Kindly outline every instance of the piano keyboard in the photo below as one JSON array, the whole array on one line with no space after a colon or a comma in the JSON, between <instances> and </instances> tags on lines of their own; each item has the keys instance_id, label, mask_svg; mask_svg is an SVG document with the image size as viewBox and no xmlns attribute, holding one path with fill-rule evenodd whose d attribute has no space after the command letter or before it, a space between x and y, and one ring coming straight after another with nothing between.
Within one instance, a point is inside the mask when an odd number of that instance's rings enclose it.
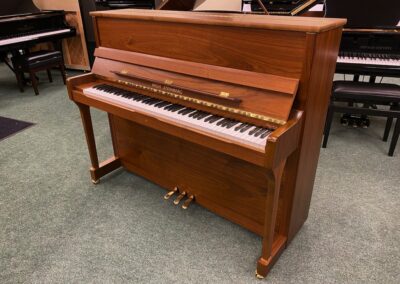
<instances>
[{"instance_id":1,"label":"piano keyboard","mask_svg":"<svg viewBox=\"0 0 400 284\"><path fill-rule=\"evenodd\" d=\"M1 40L0 41L0 46L5 45L17 43L34 40L43 37L61 34L63 33L67 33L71 32L71 29L60 29L62 30L57 30L46 32L30 34L31 35L19 36L13 37Z\"/></svg>"},{"instance_id":2,"label":"piano keyboard","mask_svg":"<svg viewBox=\"0 0 400 284\"><path fill-rule=\"evenodd\" d=\"M104 84L101 84L82 90L85 95L92 98L105 100L108 102L115 103L133 110L177 125L202 131L217 137L236 143L238 142L257 149L264 152L268 136L273 130L234 120L226 118L206 112L183 106L129 91L116 87Z\"/></svg>"},{"instance_id":3,"label":"piano keyboard","mask_svg":"<svg viewBox=\"0 0 400 284\"><path fill-rule=\"evenodd\" d=\"M379 54L353 53L349 52L340 53L340 54L338 58L337 63L360 64L370 65L391 66L400 66L400 55Z\"/></svg>"}]
</instances>

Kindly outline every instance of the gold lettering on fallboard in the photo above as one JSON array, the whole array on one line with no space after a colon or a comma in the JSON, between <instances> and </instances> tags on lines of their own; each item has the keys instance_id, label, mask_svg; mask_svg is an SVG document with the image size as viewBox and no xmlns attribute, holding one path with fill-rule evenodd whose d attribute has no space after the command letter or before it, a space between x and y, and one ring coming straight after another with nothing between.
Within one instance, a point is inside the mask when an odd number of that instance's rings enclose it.
<instances>
[{"instance_id":1,"label":"gold lettering on fallboard","mask_svg":"<svg viewBox=\"0 0 400 284\"><path fill-rule=\"evenodd\" d=\"M164 91L156 88L125 81L121 80L116 80L116 82L122 84L144 90L147 90L157 94L161 94L165 96L174 98L179 99L193 103L206 106L212 108L236 114L239 114L246 117L254 118L265 121L275 123L281 125L285 124L287 122L282 120L246 111L235 108L228 107L218 104L198 99L193 98L167 91Z\"/></svg>"}]
</instances>

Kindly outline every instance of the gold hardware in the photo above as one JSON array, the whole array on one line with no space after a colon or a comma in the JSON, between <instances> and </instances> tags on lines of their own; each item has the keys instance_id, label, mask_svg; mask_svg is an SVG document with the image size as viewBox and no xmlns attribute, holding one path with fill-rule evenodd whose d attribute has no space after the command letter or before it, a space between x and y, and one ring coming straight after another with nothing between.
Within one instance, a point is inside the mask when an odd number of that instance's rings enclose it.
<instances>
[{"instance_id":1,"label":"gold hardware","mask_svg":"<svg viewBox=\"0 0 400 284\"><path fill-rule=\"evenodd\" d=\"M167 79L163 82L168 85L172 85L173 83L173 81L168 79Z\"/></svg>"},{"instance_id":2,"label":"gold hardware","mask_svg":"<svg viewBox=\"0 0 400 284\"><path fill-rule=\"evenodd\" d=\"M228 107L218 104L214 103L210 103L210 102L181 95L175 93L146 86L134 83L121 80L116 80L116 82L122 84L133 87L148 91L155 93L161 94L172 98L179 99L193 103L213 108L224 111L229 112L240 115L265 121L275 123L281 125L285 125L286 121L269 117L267 116L254 113L235 108Z\"/></svg>"},{"instance_id":3,"label":"gold hardware","mask_svg":"<svg viewBox=\"0 0 400 284\"><path fill-rule=\"evenodd\" d=\"M185 209L186 210L194 199L194 195L190 195L188 199L183 203L182 208L183 209Z\"/></svg>"},{"instance_id":4,"label":"gold hardware","mask_svg":"<svg viewBox=\"0 0 400 284\"><path fill-rule=\"evenodd\" d=\"M226 98L227 98L231 95L227 92L220 92L219 96Z\"/></svg>"},{"instance_id":5,"label":"gold hardware","mask_svg":"<svg viewBox=\"0 0 400 284\"><path fill-rule=\"evenodd\" d=\"M185 191L183 192L174 200L174 204L177 205L179 204L182 199L186 196L186 192Z\"/></svg>"},{"instance_id":6,"label":"gold hardware","mask_svg":"<svg viewBox=\"0 0 400 284\"><path fill-rule=\"evenodd\" d=\"M99 184L100 180L98 178L97 180L93 179L92 180L91 179L92 183L96 185Z\"/></svg>"},{"instance_id":7,"label":"gold hardware","mask_svg":"<svg viewBox=\"0 0 400 284\"><path fill-rule=\"evenodd\" d=\"M257 271L257 269L255 272L256 278L260 279L264 279L264 276L260 275Z\"/></svg>"},{"instance_id":8,"label":"gold hardware","mask_svg":"<svg viewBox=\"0 0 400 284\"><path fill-rule=\"evenodd\" d=\"M175 187L172 191L168 192L164 197L165 200L167 200L178 191L178 187Z\"/></svg>"}]
</instances>

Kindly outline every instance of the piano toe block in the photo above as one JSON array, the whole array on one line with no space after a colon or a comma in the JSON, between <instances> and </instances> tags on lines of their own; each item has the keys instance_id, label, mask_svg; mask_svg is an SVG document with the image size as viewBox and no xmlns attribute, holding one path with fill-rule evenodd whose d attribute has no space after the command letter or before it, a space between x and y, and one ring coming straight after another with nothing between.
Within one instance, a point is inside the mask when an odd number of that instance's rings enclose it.
<instances>
[{"instance_id":1,"label":"piano toe block","mask_svg":"<svg viewBox=\"0 0 400 284\"><path fill-rule=\"evenodd\" d=\"M121 167L121 162L119 158L115 157L112 157L108 159L99 164L99 168L90 168L91 179L94 184L98 184L100 180L100 178L113 171Z\"/></svg>"}]
</instances>

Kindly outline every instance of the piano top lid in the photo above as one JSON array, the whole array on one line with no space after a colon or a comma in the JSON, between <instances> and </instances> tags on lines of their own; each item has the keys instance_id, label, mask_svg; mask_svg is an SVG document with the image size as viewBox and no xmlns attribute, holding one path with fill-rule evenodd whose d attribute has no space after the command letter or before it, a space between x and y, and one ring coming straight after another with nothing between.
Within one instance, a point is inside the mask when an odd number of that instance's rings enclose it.
<instances>
[{"instance_id":1,"label":"piano top lid","mask_svg":"<svg viewBox=\"0 0 400 284\"><path fill-rule=\"evenodd\" d=\"M127 19L147 20L165 22L176 22L209 25L232 26L279 30L286 31L296 31L318 33L344 26L346 23L346 19L323 18L303 17L277 16L255 15L247 14L204 12L199 13L195 12L171 11L150 10L128 9L123 10L101 11L89 13L95 17L103 17Z\"/></svg>"}]
</instances>

